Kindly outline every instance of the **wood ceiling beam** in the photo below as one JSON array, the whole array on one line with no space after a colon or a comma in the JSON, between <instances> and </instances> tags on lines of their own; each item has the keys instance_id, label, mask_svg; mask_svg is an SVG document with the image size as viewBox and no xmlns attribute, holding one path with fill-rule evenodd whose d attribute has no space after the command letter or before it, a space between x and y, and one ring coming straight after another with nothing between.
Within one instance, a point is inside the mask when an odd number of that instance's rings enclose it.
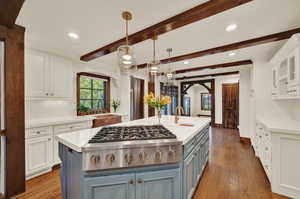
<instances>
[{"instance_id":1,"label":"wood ceiling beam","mask_svg":"<svg viewBox=\"0 0 300 199\"><path fill-rule=\"evenodd\" d=\"M243 61L239 61L226 63L214 65L205 66L192 68L187 69L177 70L174 72L177 74L189 72L199 71L207 69L215 69L231 67L235 67L244 65L248 65L253 64L252 60L241 60Z\"/></svg>"},{"instance_id":2,"label":"wood ceiling beam","mask_svg":"<svg viewBox=\"0 0 300 199\"><path fill-rule=\"evenodd\" d=\"M0 3L0 25L2 25L8 27L13 27L21 9L24 2L24 0L1 0Z\"/></svg>"},{"instance_id":3,"label":"wood ceiling beam","mask_svg":"<svg viewBox=\"0 0 300 199\"><path fill-rule=\"evenodd\" d=\"M293 35L299 33L300 33L300 28L290 30L265 36L252 39L239 42L226 45L213 48L205 50L198 51L193 53L182 55L161 60L160 59L161 64L171 63L199 57L221 53L229 51L236 50L240 49L254 46L268 43L283 40L288 39ZM148 65L145 63L146 64L142 64L138 65L139 70L140 69L144 68Z\"/></svg>"},{"instance_id":4,"label":"wood ceiling beam","mask_svg":"<svg viewBox=\"0 0 300 199\"><path fill-rule=\"evenodd\" d=\"M232 72L226 72L222 73L208 74L202 75L190 76L186 76L178 78L175 79L177 80L181 80L190 79L197 78L212 77L223 76L228 75L232 75L239 74L239 71L234 71Z\"/></svg>"},{"instance_id":5,"label":"wood ceiling beam","mask_svg":"<svg viewBox=\"0 0 300 199\"><path fill-rule=\"evenodd\" d=\"M254 0L211 0L179 14L165 20L156 24L146 28L129 36L129 44L133 45L146 40L151 39L155 35L160 35L165 33L195 22L209 17L239 6L243 4L247 3ZM80 60L85 61L89 61L111 53L116 51L118 47L125 44L126 39L124 38L114 42L81 56Z\"/></svg>"}]
</instances>

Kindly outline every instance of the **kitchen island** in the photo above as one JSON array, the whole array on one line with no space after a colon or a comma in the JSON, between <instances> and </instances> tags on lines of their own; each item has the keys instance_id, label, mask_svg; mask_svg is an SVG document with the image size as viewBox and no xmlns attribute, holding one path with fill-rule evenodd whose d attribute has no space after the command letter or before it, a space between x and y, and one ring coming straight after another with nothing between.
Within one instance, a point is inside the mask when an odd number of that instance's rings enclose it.
<instances>
[{"instance_id":1,"label":"kitchen island","mask_svg":"<svg viewBox=\"0 0 300 199\"><path fill-rule=\"evenodd\" d=\"M61 170L61 179L63 199L143 199L191 199L208 160L209 146L209 128L210 118L181 117L178 124L174 124L175 118L172 116L164 116L161 121L162 127L157 127L157 118L149 118L113 125L113 127L126 126L137 128L145 128L142 126L151 126L162 129L163 133L162 137L158 134L153 134L154 130L149 133L158 137L151 140L139 140L139 135L144 134L135 132L136 141L107 141L103 143L94 143L90 141L103 136L98 134L100 130L106 132L105 128L101 128L89 129L60 135L55 138L60 142L59 151L60 157L62 161ZM116 137L115 135L109 134L109 136Z\"/></svg>"}]
</instances>

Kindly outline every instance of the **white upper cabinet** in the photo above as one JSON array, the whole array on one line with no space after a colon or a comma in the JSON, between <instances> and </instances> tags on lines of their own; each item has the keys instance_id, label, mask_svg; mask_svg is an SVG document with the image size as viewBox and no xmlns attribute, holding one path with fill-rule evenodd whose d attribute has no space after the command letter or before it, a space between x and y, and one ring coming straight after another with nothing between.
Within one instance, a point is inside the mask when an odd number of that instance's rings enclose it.
<instances>
[{"instance_id":1,"label":"white upper cabinet","mask_svg":"<svg viewBox=\"0 0 300 199\"><path fill-rule=\"evenodd\" d=\"M59 57L52 57L52 67L51 78L52 82L51 86L51 94L49 94L53 97L64 98L70 98L72 95L72 64L69 60Z\"/></svg>"},{"instance_id":2,"label":"white upper cabinet","mask_svg":"<svg viewBox=\"0 0 300 199\"><path fill-rule=\"evenodd\" d=\"M296 34L290 39L286 43L276 54L272 59L271 64L273 65L272 72L272 96L276 99L291 99L295 98L296 99L300 98L300 34Z\"/></svg>"},{"instance_id":3,"label":"white upper cabinet","mask_svg":"<svg viewBox=\"0 0 300 199\"><path fill-rule=\"evenodd\" d=\"M25 77L26 99L33 99L64 98L72 98L72 79L73 75L72 68L72 62L64 58L57 56L52 56L48 54L41 52L33 50L26 49L25 66Z\"/></svg>"}]
</instances>

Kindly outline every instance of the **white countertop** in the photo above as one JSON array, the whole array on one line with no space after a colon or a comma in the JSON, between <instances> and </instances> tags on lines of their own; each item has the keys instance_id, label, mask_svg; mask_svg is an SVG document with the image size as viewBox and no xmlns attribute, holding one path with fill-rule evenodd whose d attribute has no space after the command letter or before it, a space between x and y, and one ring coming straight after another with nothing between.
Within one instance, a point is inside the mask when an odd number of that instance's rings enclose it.
<instances>
[{"instance_id":1,"label":"white countertop","mask_svg":"<svg viewBox=\"0 0 300 199\"><path fill-rule=\"evenodd\" d=\"M188 117L180 117L179 124L185 123L186 124L191 124L195 125L191 127L175 125L174 120L174 116L163 116L161 122L164 126L177 136L177 140L183 142L183 144L187 143L190 139L194 137L200 130L210 123L211 119L210 118ZM82 147L87 144L90 139L102 128L99 128L89 129L68 133L58 135L54 138L58 140L58 141L67 146L78 152L81 152ZM158 123L156 118L147 118L138 120L117 124L113 126L122 126L127 125L125 126L140 125L153 125Z\"/></svg>"},{"instance_id":2,"label":"white countertop","mask_svg":"<svg viewBox=\"0 0 300 199\"><path fill-rule=\"evenodd\" d=\"M64 117L50 118L31 120L26 120L25 123L25 127L28 128L34 128L39 127L56 125L72 123L79 122L88 121L92 120L96 118L96 116L103 115L113 114L116 115L120 115L122 116L126 114L116 113L105 113L103 114L90 115L82 116L76 116Z\"/></svg>"},{"instance_id":3,"label":"white countertop","mask_svg":"<svg viewBox=\"0 0 300 199\"><path fill-rule=\"evenodd\" d=\"M276 133L283 133L292 134L296 134L300 135L300 121L292 120L285 120L273 119L269 119L262 117L258 117L258 119L257 120L263 124L268 131Z\"/></svg>"}]
</instances>

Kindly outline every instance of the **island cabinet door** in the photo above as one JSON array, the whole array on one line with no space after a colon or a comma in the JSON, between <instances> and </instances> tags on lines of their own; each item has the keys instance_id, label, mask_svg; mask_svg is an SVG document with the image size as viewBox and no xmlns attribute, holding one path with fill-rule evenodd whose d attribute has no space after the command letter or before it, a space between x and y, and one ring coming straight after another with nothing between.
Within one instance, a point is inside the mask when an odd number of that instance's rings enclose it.
<instances>
[{"instance_id":1,"label":"island cabinet door","mask_svg":"<svg viewBox=\"0 0 300 199\"><path fill-rule=\"evenodd\" d=\"M176 169L164 170L159 171L149 172L137 173L136 176L136 199L181 199L181 193L180 172L180 168Z\"/></svg>"},{"instance_id":2,"label":"island cabinet door","mask_svg":"<svg viewBox=\"0 0 300 199\"><path fill-rule=\"evenodd\" d=\"M193 195L195 188L195 177L196 179L195 172L195 162L196 158L195 153L191 153L184 161L183 172L183 199L191 199Z\"/></svg>"},{"instance_id":3,"label":"island cabinet door","mask_svg":"<svg viewBox=\"0 0 300 199\"><path fill-rule=\"evenodd\" d=\"M85 178L84 181L84 199L135 199L135 174L122 174L124 175L103 176L99 177L95 177Z\"/></svg>"}]
</instances>

